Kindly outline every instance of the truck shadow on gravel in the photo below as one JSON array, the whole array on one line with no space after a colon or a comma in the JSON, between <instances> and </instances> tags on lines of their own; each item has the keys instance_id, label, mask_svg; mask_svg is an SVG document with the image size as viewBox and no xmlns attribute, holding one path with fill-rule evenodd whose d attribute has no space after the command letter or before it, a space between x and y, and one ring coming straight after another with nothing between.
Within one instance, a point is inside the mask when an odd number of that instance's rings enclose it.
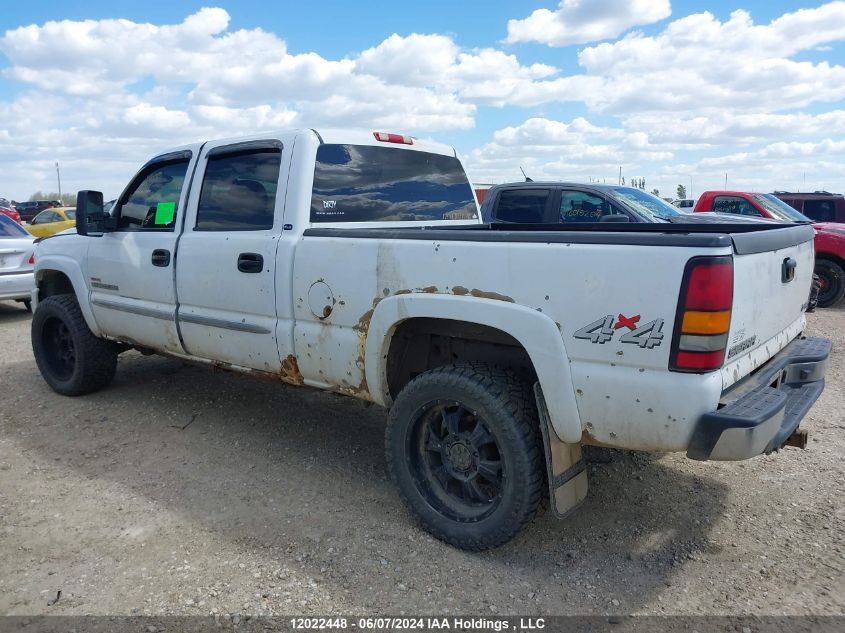
<instances>
[{"instance_id":1,"label":"truck shadow on gravel","mask_svg":"<svg viewBox=\"0 0 845 633\"><path fill-rule=\"evenodd\" d=\"M31 319L31 313L25 309L21 303L0 301L0 326L8 324L12 324Z\"/></svg>"},{"instance_id":2,"label":"truck shadow on gravel","mask_svg":"<svg viewBox=\"0 0 845 633\"><path fill-rule=\"evenodd\" d=\"M98 515L98 526L110 522L156 525L149 537L179 542L182 530L205 531L234 544L267 574L283 567L304 578L318 578L338 613L348 609L377 609L382 613L498 612L547 613L623 612L658 608L656 598L671 582L675 569L715 552L709 537L712 523L723 511L727 488L718 481L692 473L681 461L620 451L590 450L590 495L568 520L557 521L547 509L513 542L498 550L476 554L458 551L429 537L414 525L386 474L383 454L384 410L352 399L192 366L157 357L143 358L134 352L122 355L115 383L102 392L82 398L63 398L49 391L30 362L8 366L41 407L28 419L5 424L6 434L26 450L105 489L121 488L152 503L167 519L119 514L106 499L80 499ZM123 540L104 545L93 523L90 533L76 531L77 547L134 547Z\"/></svg>"}]
</instances>

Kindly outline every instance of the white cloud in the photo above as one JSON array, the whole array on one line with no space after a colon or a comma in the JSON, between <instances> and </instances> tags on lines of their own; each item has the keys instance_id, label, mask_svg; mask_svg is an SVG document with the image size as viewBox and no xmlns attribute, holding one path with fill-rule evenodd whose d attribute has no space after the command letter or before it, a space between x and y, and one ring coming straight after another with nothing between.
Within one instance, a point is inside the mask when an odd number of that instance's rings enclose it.
<instances>
[{"instance_id":1,"label":"white cloud","mask_svg":"<svg viewBox=\"0 0 845 633\"><path fill-rule=\"evenodd\" d=\"M580 116L568 123L542 118L532 118L527 120L519 126L507 127L493 133L494 140L500 145L514 147L519 146L546 147L557 148L563 145L586 143L588 138L618 138L624 135L622 130L596 126Z\"/></svg>"},{"instance_id":2,"label":"white cloud","mask_svg":"<svg viewBox=\"0 0 845 633\"><path fill-rule=\"evenodd\" d=\"M757 191L771 191L777 189L809 190L818 189L839 190L845 175L845 140L824 135L825 124L842 120L843 113L838 111L815 116L803 114L779 115L766 123L784 129L794 125L800 139L818 135L817 140L782 141L759 144L750 149L730 152L729 145L714 145L708 156L690 161L677 161L685 153L680 145L655 139L640 129L597 126L582 118L567 122L538 118L529 119L520 125L503 128L493 133L493 142L484 144L464 157L471 178L477 182L505 182L521 179L520 166L534 179L580 181L597 180L616 184L620 166L626 179L646 177L648 189L657 188L665 195L672 195L680 182L696 196L706 189L723 189L727 172L729 187ZM753 122L750 116L740 120L749 125Z\"/></svg>"},{"instance_id":3,"label":"white cloud","mask_svg":"<svg viewBox=\"0 0 845 633\"><path fill-rule=\"evenodd\" d=\"M670 0L561 0L557 10L538 9L525 19L513 19L508 21L506 43L529 42L537 42L558 47L615 38L633 26L650 24L668 17L671 13Z\"/></svg>"},{"instance_id":4,"label":"white cloud","mask_svg":"<svg viewBox=\"0 0 845 633\"><path fill-rule=\"evenodd\" d=\"M845 68L825 62L815 63L790 59L793 55L822 44L845 39L845 2L832 2L813 9L805 9L786 14L766 25L755 25L747 11L734 11L724 23L705 11L670 22L664 31L652 37L635 32L617 41L586 48L579 52L578 60L587 78L601 78L602 89L590 91L583 100L593 109L617 113L653 111L688 113L719 112L726 107L739 111L763 112L802 107L814 102L839 100L845 96Z\"/></svg>"},{"instance_id":5,"label":"white cloud","mask_svg":"<svg viewBox=\"0 0 845 633\"><path fill-rule=\"evenodd\" d=\"M813 142L781 142L771 143L753 150L706 157L692 162L666 166L656 171L655 179L662 182L679 182L688 185L690 175L694 176L696 196L706 189L724 189L726 175L728 179L728 188L753 191L770 191L777 190L810 191L817 190L840 191L845 177L845 141L826 138Z\"/></svg>"},{"instance_id":6,"label":"white cloud","mask_svg":"<svg viewBox=\"0 0 845 633\"><path fill-rule=\"evenodd\" d=\"M678 149L705 149L717 146L734 146L765 142L777 138L792 138L813 139L836 134L845 135L845 110L838 109L814 115L802 112L784 113L735 113L727 109L717 115L667 116L660 114L637 114L625 117L625 127L629 129L646 129L654 142L668 145Z\"/></svg>"},{"instance_id":7,"label":"white cloud","mask_svg":"<svg viewBox=\"0 0 845 633\"><path fill-rule=\"evenodd\" d=\"M472 176L478 180L518 179L520 164L534 177L583 179L615 175L622 164L628 176L664 178L670 183L694 174L715 179L725 168L758 184L769 177L770 188L792 186L799 168L826 178L842 173L839 140L845 133L845 111L838 104L825 113L823 103L845 99L845 67L833 63L804 61L803 52L819 51L845 39L845 1L788 13L766 24L755 24L747 11L735 11L723 22L706 11L671 21L651 35L631 33L621 39L584 48L567 59L552 51L545 59L557 63L524 63L517 55L490 47L468 49L444 34L394 34L359 53L332 60L314 51L292 52L280 35L257 28L230 30L229 14L223 9L204 8L177 24L161 25L121 20L55 21L12 29L0 37L0 50L9 60L4 76L25 86L15 99L0 101L0 134L5 152L0 157L0 189L4 195L22 195L53 182L55 160L60 160L66 189L98 186L115 193L145 157L175 144L260 130L321 125L367 127L448 140L450 130L467 130L500 106L510 118L467 155ZM541 35L557 46L572 37L600 40L669 15L669 2L623 3L564 0ZM536 11L509 32L509 41L525 41L528 27L546 14ZM583 103L582 116L559 116L560 103ZM814 103L813 113L799 111Z\"/></svg>"},{"instance_id":8,"label":"white cloud","mask_svg":"<svg viewBox=\"0 0 845 633\"><path fill-rule=\"evenodd\" d=\"M597 126L580 116L568 122L533 117L518 126L506 127L493 133L494 140L471 152L465 159L470 176L478 182L499 182L519 179L521 165L532 179L566 180L583 180L615 173L623 162L629 169L638 170L649 164L672 160L672 152L651 143L645 132L627 132L622 129Z\"/></svg>"}]
</instances>

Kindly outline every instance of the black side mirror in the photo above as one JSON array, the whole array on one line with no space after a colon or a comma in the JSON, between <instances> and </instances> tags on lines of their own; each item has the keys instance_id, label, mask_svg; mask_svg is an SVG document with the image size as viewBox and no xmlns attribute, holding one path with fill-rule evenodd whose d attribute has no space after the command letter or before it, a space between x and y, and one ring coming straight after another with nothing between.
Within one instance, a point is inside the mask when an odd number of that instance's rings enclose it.
<instances>
[{"instance_id":1,"label":"black side mirror","mask_svg":"<svg viewBox=\"0 0 845 633\"><path fill-rule=\"evenodd\" d=\"M76 205L76 226L78 235L102 235L105 228L105 215L103 201L103 196L102 192L87 190L78 191Z\"/></svg>"},{"instance_id":2,"label":"black side mirror","mask_svg":"<svg viewBox=\"0 0 845 633\"><path fill-rule=\"evenodd\" d=\"M630 218L626 215L618 214L612 214L608 215L605 215L600 218L600 222L605 223L626 223L630 222Z\"/></svg>"}]
</instances>

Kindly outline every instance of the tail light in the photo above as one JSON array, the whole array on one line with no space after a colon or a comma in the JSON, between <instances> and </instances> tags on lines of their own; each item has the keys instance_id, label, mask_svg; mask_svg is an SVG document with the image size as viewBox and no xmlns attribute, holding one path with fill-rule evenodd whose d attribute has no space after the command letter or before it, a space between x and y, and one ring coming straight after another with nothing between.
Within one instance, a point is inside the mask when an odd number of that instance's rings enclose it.
<instances>
[{"instance_id":1,"label":"tail light","mask_svg":"<svg viewBox=\"0 0 845 633\"><path fill-rule=\"evenodd\" d=\"M733 258L729 256L714 257L697 257L688 261L684 273L674 329L669 368L674 371L701 373L718 369L723 365L727 347L733 299Z\"/></svg>"},{"instance_id":2,"label":"tail light","mask_svg":"<svg viewBox=\"0 0 845 633\"><path fill-rule=\"evenodd\" d=\"M34 265L36 261L34 252L30 257L28 261L29 264Z\"/></svg>"},{"instance_id":3,"label":"tail light","mask_svg":"<svg viewBox=\"0 0 845 633\"><path fill-rule=\"evenodd\" d=\"M383 142L397 143L402 144L412 145L413 141L412 137L391 133L375 132L373 134L376 140Z\"/></svg>"}]
</instances>

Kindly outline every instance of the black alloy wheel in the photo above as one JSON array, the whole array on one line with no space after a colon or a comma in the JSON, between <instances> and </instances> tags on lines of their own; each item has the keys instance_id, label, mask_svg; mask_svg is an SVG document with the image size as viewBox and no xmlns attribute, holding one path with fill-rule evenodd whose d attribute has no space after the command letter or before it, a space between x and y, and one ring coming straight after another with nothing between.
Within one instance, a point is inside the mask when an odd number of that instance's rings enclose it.
<instances>
[{"instance_id":1,"label":"black alloy wheel","mask_svg":"<svg viewBox=\"0 0 845 633\"><path fill-rule=\"evenodd\" d=\"M483 419L462 403L454 400L435 400L419 409L408 434L408 454L416 470L421 476L417 482L420 494L441 514L458 522L473 522L484 518L494 510L501 498L502 480L505 475L498 442Z\"/></svg>"}]
</instances>

